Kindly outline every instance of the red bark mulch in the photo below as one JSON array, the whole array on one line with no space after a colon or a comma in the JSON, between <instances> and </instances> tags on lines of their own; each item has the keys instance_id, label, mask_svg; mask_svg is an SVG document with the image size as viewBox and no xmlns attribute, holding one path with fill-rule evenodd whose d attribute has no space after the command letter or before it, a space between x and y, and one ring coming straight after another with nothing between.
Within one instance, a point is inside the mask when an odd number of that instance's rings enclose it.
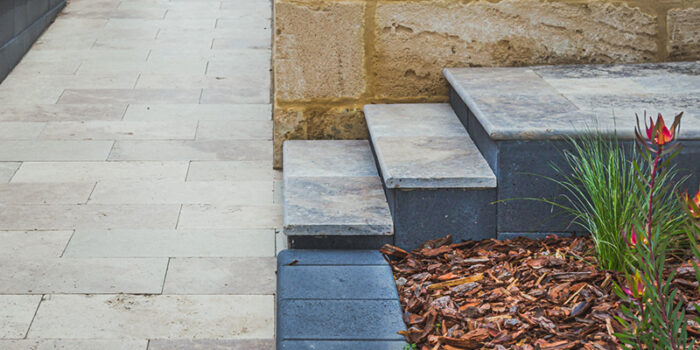
<instances>
[{"instance_id":1,"label":"red bark mulch","mask_svg":"<svg viewBox=\"0 0 700 350\"><path fill-rule=\"evenodd\" d=\"M543 240L520 238L503 241L492 240L474 241L452 244L450 236L424 243L421 247L409 253L393 246L386 245L380 250L390 262L397 283L399 295L408 329L404 334L407 341L421 350L488 349L618 349L619 345L613 334L623 328L613 317L619 315L619 299L612 290L614 281L623 276L598 269L595 258L591 255L593 244L589 238L563 238L551 236ZM688 319L695 320L694 302L700 302L694 270L691 264L670 259L669 264L678 270L673 286L679 289L678 300L687 305ZM689 335L698 336L696 323L692 320L689 324Z\"/></svg>"}]
</instances>

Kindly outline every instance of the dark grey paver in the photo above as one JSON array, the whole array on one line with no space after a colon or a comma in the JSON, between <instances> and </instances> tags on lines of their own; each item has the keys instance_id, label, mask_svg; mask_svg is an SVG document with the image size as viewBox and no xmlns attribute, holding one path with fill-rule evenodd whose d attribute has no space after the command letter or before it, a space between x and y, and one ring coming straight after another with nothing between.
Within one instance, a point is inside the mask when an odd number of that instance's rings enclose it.
<instances>
[{"instance_id":1,"label":"dark grey paver","mask_svg":"<svg viewBox=\"0 0 700 350\"><path fill-rule=\"evenodd\" d=\"M379 299L398 300L398 296L389 265L363 266L294 266L280 266L278 272L278 283L285 286L278 290L278 299Z\"/></svg>"},{"instance_id":2,"label":"dark grey paver","mask_svg":"<svg viewBox=\"0 0 700 350\"><path fill-rule=\"evenodd\" d=\"M298 266L307 265L385 265L386 263L381 254L376 250L303 250L294 249L281 251L278 255L277 259L279 267L293 263Z\"/></svg>"}]
</instances>

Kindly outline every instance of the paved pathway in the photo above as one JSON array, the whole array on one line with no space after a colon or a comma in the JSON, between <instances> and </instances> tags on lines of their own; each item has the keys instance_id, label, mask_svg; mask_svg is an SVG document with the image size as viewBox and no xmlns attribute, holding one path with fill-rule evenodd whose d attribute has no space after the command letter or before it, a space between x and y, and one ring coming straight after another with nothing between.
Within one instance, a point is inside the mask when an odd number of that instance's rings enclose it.
<instances>
[{"instance_id":1,"label":"paved pathway","mask_svg":"<svg viewBox=\"0 0 700 350\"><path fill-rule=\"evenodd\" d=\"M282 215L276 188L280 177L272 169L270 86L270 0L73 0L0 87L0 349L139 350L154 349L272 349L274 334L275 248Z\"/></svg>"}]
</instances>

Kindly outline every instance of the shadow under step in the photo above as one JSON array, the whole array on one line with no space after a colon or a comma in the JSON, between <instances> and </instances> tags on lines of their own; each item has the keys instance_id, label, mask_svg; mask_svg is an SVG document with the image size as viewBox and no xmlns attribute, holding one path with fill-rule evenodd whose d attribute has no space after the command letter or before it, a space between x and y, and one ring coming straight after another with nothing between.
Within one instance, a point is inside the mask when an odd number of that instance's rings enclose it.
<instances>
[{"instance_id":1,"label":"shadow under step","mask_svg":"<svg viewBox=\"0 0 700 350\"><path fill-rule=\"evenodd\" d=\"M371 144L385 189L394 221L395 233L395 244L406 249L412 249L427 240L450 234L457 241L471 239L496 238L496 206L492 204L496 199L496 177L449 104L386 104L382 105L365 105L364 111L371 138Z\"/></svg>"},{"instance_id":2,"label":"shadow under step","mask_svg":"<svg viewBox=\"0 0 700 350\"><path fill-rule=\"evenodd\" d=\"M288 236L289 248L312 249L376 249L384 244L393 242L393 225L390 212L375 165L368 141L285 141L283 150L284 168L284 233Z\"/></svg>"}]
</instances>

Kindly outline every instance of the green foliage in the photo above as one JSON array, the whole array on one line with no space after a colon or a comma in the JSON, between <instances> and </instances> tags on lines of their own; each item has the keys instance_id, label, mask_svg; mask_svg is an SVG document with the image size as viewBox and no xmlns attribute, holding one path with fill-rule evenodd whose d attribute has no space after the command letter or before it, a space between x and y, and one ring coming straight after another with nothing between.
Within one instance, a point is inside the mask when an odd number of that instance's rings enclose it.
<instances>
[{"instance_id":1,"label":"green foliage","mask_svg":"<svg viewBox=\"0 0 700 350\"><path fill-rule=\"evenodd\" d=\"M413 344L408 344L404 345L403 350L416 350L417 348L417 344L415 343L411 343Z\"/></svg>"}]
</instances>

